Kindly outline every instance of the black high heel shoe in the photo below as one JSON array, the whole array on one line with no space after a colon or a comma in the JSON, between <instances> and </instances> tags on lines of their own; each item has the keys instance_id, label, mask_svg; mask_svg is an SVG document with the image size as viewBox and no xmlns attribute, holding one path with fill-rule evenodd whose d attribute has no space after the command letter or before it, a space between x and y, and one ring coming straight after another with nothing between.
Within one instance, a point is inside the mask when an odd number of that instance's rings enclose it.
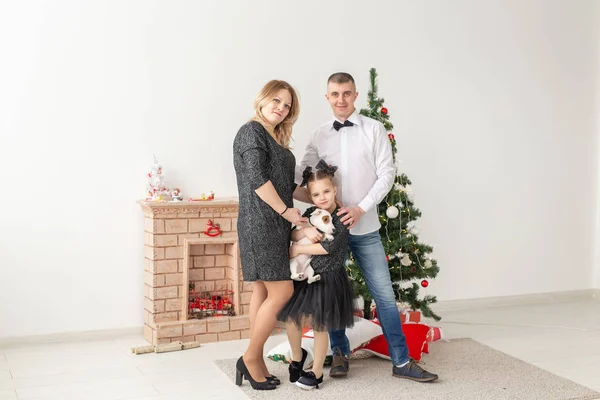
<instances>
[{"instance_id":1,"label":"black high heel shoe","mask_svg":"<svg viewBox=\"0 0 600 400\"><path fill-rule=\"evenodd\" d=\"M300 377L304 371L303 370L304 364L308 354L306 350L302 348L302 357L301 361L292 361L292 362L289 367L290 381L292 383L297 382Z\"/></svg>"},{"instance_id":2,"label":"black high heel shoe","mask_svg":"<svg viewBox=\"0 0 600 400\"><path fill-rule=\"evenodd\" d=\"M281 383L280 379L276 376L275 375L271 375L266 377L267 382L270 382L276 385L280 385Z\"/></svg>"},{"instance_id":3,"label":"black high heel shoe","mask_svg":"<svg viewBox=\"0 0 600 400\"><path fill-rule=\"evenodd\" d=\"M258 382L253 379L246 366L243 360L243 357L240 357L236 364L236 385L241 386L244 379L248 380L254 390L272 390L276 388L275 384L268 381Z\"/></svg>"}]
</instances>

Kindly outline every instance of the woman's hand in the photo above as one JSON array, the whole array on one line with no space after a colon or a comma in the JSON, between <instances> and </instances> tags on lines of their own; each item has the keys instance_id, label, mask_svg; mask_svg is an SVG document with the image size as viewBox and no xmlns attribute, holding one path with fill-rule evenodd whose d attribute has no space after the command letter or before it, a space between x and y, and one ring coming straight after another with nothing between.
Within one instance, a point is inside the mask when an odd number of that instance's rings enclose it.
<instances>
[{"instance_id":1,"label":"woman's hand","mask_svg":"<svg viewBox=\"0 0 600 400\"><path fill-rule=\"evenodd\" d=\"M313 243L317 243L321 241L323 237L323 233L322 235L315 227L311 227L309 228L305 228L304 227L303 232L306 238L307 238Z\"/></svg>"},{"instance_id":2,"label":"woman's hand","mask_svg":"<svg viewBox=\"0 0 600 400\"><path fill-rule=\"evenodd\" d=\"M280 215L288 221L295 225L300 225L305 223L309 220L305 217L302 217L302 215L299 209L295 208L288 208L285 212Z\"/></svg>"}]
</instances>

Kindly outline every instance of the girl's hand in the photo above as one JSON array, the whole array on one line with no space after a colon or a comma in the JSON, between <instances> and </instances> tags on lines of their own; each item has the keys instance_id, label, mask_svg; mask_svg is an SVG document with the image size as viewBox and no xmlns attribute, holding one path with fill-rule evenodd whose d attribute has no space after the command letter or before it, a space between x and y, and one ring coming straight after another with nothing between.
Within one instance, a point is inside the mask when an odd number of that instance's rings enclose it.
<instances>
[{"instance_id":1,"label":"girl's hand","mask_svg":"<svg viewBox=\"0 0 600 400\"><path fill-rule=\"evenodd\" d=\"M290 247L289 251L289 255L290 259L295 257L299 255L300 254L298 250L300 250L299 249L298 245L294 244Z\"/></svg>"},{"instance_id":2,"label":"girl's hand","mask_svg":"<svg viewBox=\"0 0 600 400\"><path fill-rule=\"evenodd\" d=\"M315 227L312 227L308 228L304 228L303 231L305 237L309 239L312 243L316 243L320 242L323 238L323 234L321 234Z\"/></svg>"},{"instance_id":3,"label":"girl's hand","mask_svg":"<svg viewBox=\"0 0 600 400\"><path fill-rule=\"evenodd\" d=\"M305 223L309 220L306 217L302 217L302 215L299 209L295 208L288 208L281 216L287 220L288 221L295 225L300 225Z\"/></svg>"}]
</instances>

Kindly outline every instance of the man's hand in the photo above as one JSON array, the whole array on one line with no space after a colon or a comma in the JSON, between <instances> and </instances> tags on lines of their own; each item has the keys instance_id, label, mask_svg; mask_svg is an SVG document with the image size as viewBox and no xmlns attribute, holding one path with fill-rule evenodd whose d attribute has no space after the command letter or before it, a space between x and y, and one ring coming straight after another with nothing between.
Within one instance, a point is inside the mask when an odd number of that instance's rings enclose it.
<instances>
[{"instance_id":1,"label":"man's hand","mask_svg":"<svg viewBox=\"0 0 600 400\"><path fill-rule=\"evenodd\" d=\"M304 228L303 231L304 235L305 233L305 237L309 239L312 243L316 243L320 242L323 238L323 234L321 234L315 227L312 227L308 228Z\"/></svg>"},{"instance_id":2,"label":"man's hand","mask_svg":"<svg viewBox=\"0 0 600 400\"><path fill-rule=\"evenodd\" d=\"M345 214L347 214L341 218L341 222L345 224L350 229L354 227L359 221L362 216L366 212L358 206L355 207L347 207L349 208L344 207L339 210L337 214L339 216Z\"/></svg>"}]
</instances>

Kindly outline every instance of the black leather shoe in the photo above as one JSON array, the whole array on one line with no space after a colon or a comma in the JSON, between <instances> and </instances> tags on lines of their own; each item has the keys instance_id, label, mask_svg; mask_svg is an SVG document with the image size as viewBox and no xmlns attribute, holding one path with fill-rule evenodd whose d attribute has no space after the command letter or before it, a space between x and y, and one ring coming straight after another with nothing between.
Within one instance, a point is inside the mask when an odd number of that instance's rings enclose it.
<instances>
[{"instance_id":1,"label":"black leather shoe","mask_svg":"<svg viewBox=\"0 0 600 400\"><path fill-rule=\"evenodd\" d=\"M419 382L430 382L434 381L438 379L438 375L429 372L425 370L417 364L411 358L410 361L405 365L401 367L393 366L393 376L400 378L407 379Z\"/></svg>"},{"instance_id":2,"label":"black leather shoe","mask_svg":"<svg viewBox=\"0 0 600 400\"><path fill-rule=\"evenodd\" d=\"M349 369L349 362L348 357L343 355L338 348L338 354L334 355L332 363L330 370L330 377L334 377L334 378L347 376Z\"/></svg>"},{"instance_id":3,"label":"black leather shoe","mask_svg":"<svg viewBox=\"0 0 600 400\"><path fill-rule=\"evenodd\" d=\"M302 356L301 361L292 361L292 362L289 367L290 381L292 383L297 382L301 375L302 375L303 371L304 364L308 354L306 350L302 348Z\"/></svg>"}]
</instances>

